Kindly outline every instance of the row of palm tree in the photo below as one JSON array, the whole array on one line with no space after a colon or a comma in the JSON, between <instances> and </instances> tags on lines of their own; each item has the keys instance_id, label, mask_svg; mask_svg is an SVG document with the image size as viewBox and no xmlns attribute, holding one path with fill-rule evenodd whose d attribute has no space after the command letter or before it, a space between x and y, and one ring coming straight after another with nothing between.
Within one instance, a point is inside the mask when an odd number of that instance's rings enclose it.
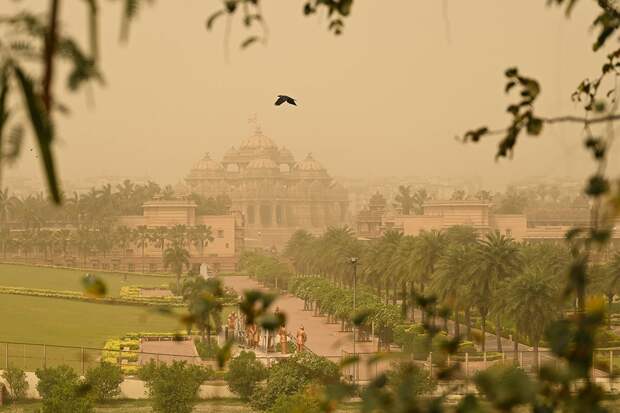
<instances>
[{"instance_id":1,"label":"row of palm tree","mask_svg":"<svg viewBox=\"0 0 620 413\"><path fill-rule=\"evenodd\" d=\"M81 257L83 265L87 257L100 255L104 258L114 251L124 257L127 250L135 248L139 250L144 263L146 248L152 246L161 250L161 256L165 257L165 248L174 244L181 248L188 249L195 248L198 256L203 256L205 247L213 240L211 227L204 225L189 226L181 225L170 227L154 227L139 226L133 229L126 226L96 228L81 227L74 230L65 229L55 230L37 229L15 230L11 231L6 228L0 231L0 246L3 257L18 256L25 258L38 258L51 259L61 257L65 259L69 257Z\"/></svg>"},{"instance_id":2,"label":"row of palm tree","mask_svg":"<svg viewBox=\"0 0 620 413\"><path fill-rule=\"evenodd\" d=\"M14 229L37 229L62 226L103 228L112 225L118 216L127 215L142 215L142 205L156 196L166 199L172 199L175 195L174 189L169 185L162 188L157 183L136 184L126 179L122 184L114 186L107 184L84 193L63 194L63 202L62 206L57 206L41 193L22 197L11 195L7 189L0 191L0 227L9 226ZM227 213L230 207L230 199L225 195L209 198L205 198L197 194L191 194L190 198L197 203L197 213L203 215L217 215Z\"/></svg>"},{"instance_id":3,"label":"row of palm tree","mask_svg":"<svg viewBox=\"0 0 620 413\"><path fill-rule=\"evenodd\" d=\"M502 350L501 337L507 332L503 324L508 324L514 336L531 343L536 351L550 322L562 316L572 304L564 298L560 287L569 271L571 259L568 247L559 243L519 243L497 231L480 236L473 227L456 226L443 231L422 232L417 236L406 236L394 231L387 232L382 238L368 242L358 241L349 228L330 228L322 236L316 237L304 231L296 232L288 244L284 254L294 263L297 272L304 274L317 274L328 278L342 286L351 287L353 271L347 257L359 256L358 281L370 287L387 302L400 302L409 318L415 321L415 301L413 297L431 294L437 296L440 306L452 309L457 335L462 321L469 326L474 312L480 320L482 351L486 346L487 320L494 319L498 350ZM611 302L618 289L620 274L620 253L609 262L593 265L597 269L590 285L590 293L605 294Z\"/></svg>"},{"instance_id":4,"label":"row of palm tree","mask_svg":"<svg viewBox=\"0 0 620 413\"><path fill-rule=\"evenodd\" d=\"M582 193L569 194L562 192L558 186L541 184L536 187L525 189L519 189L511 187L504 193L498 192L494 193L484 190L469 193L462 189L456 189L450 196L450 200L476 200L488 202L492 202L497 213L513 214L522 213L528 208L542 208L547 210L570 207L583 207L588 205L587 200ZM421 188L414 190L408 185L400 185L394 198L394 205L403 215L416 214L422 214L423 204L432 199L431 195L425 189Z\"/></svg>"}]
</instances>

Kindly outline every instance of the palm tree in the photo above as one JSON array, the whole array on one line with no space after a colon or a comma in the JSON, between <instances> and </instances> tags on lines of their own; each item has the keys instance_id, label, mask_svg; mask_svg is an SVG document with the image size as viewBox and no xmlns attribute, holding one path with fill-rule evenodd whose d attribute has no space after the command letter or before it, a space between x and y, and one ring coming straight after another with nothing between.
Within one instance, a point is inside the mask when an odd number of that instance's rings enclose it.
<instances>
[{"instance_id":1,"label":"palm tree","mask_svg":"<svg viewBox=\"0 0 620 413\"><path fill-rule=\"evenodd\" d=\"M211 328L214 327L218 330L221 324L221 315L223 306L220 298L225 294L220 280L212 278L208 279L194 276L184 283L182 293L184 301L187 303L191 321L196 325L201 333L201 338L203 342L207 339L207 346L211 345L210 334L211 336Z\"/></svg>"},{"instance_id":2,"label":"palm tree","mask_svg":"<svg viewBox=\"0 0 620 413\"><path fill-rule=\"evenodd\" d=\"M396 205L401 211L402 215L409 215L414 207L415 205L415 199L411 192L411 187L409 186L400 185L398 188L398 193L395 197Z\"/></svg>"},{"instance_id":3,"label":"palm tree","mask_svg":"<svg viewBox=\"0 0 620 413\"><path fill-rule=\"evenodd\" d=\"M417 214L422 214L423 212L423 206L426 201L430 200L430 196L429 195L425 189L418 189L414 194L413 196L414 200L414 212Z\"/></svg>"},{"instance_id":4,"label":"palm tree","mask_svg":"<svg viewBox=\"0 0 620 413\"><path fill-rule=\"evenodd\" d=\"M145 247L147 247L151 236L151 232L146 225L142 225L137 227L134 231L134 236L137 242L137 247L141 249L142 263L142 272L145 273Z\"/></svg>"},{"instance_id":5,"label":"palm tree","mask_svg":"<svg viewBox=\"0 0 620 413\"><path fill-rule=\"evenodd\" d=\"M150 230L150 241L152 241L156 247L161 248L161 255L163 259L165 246L166 244L166 240L168 236L168 228L161 226Z\"/></svg>"},{"instance_id":6,"label":"palm tree","mask_svg":"<svg viewBox=\"0 0 620 413\"><path fill-rule=\"evenodd\" d=\"M114 237L116 240L116 244L120 247L122 256L125 256L127 248L136 240L136 233L128 227L124 225L120 225L122 226L117 227L115 231Z\"/></svg>"},{"instance_id":7,"label":"palm tree","mask_svg":"<svg viewBox=\"0 0 620 413\"><path fill-rule=\"evenodd\" d=\"M212 235L211 227L203 225L198 225L190 228L188 236L190 241L198 248L200 253L200 257L204 257L204 249L209 242L213 242L214 239Z\"/></svg>"},{"instance_id":8,"label":"palm tree","mask_svg":"<svg viewBox=\"0 0 620 413\"><path fill-rule=\"evenodd\" d=\"M435 273L431 282L431 289L446 306L453 309L455 317L455 336L460 336L460 327L459 310L465 310L467 316L466 319L468 340L470 332L469 309L472 304L472 296L469 286L474 275L476 250L474 245L468 244L456 244L448 247L437 263L437 268Z\"/></svg>"},{"instance_id":9,"label":"palm tree","mask_svg":"<svg viewBox=\"0 0 620 413\"><path fill-rule=\"evenodd\" d=\"M608 329L612 330L611 321L611 306L615 295L620 292L620 252L616 252L612 258L607 264L603 265L592 266L591 271L592 283L595 291L605 295L608 301Z\"/></svg>"},{"instance_id":10,"label":"palm tree","mask_svg":"<svg viewBox=\"0 0 620 413\"><path fill-rule=\"evenodd\" d=\"M423 295L425 287L430 281L435 271L436 266L447 244L445 236L441 231L432 230L432 231L422 231L418 237L416 249L414 256L418 272L416 278L420 286L420 291Z\"/></svg>"},{"instance_id":11,"label":"palm tree","mask_svg":"<svg viewBox=\"0 0 620 413\"><path fill-rule=\"evenodd\" d=\"M509 313L518 331L523 333L529 338L534 350L535 368L538 369L538 358L539 344L546 329L552 321L558 318L562 308L562 304L558 296L558 292L551 277L545 273L543 268L539 266L531 266L522 274L514 278L507 283L505 300L507 313Z\"/></svg>"},{"instance_id":12,"label":"palm tree","mask_svg":"<svg viewBox=\"0 0 620 413\"><path fill-rule=\"evenodd\" d=\"M486 235L477 248L477 262L476 275L472 281L472 286L475 290L477 306L482 318L482 348L484 352L486 341L486 318L493 300L493 294L499 286L501 282L517 274L520 270L521 258L518 246L512 239L501 234L497 230ZM502 351L501 336L501 321L499 313L496 316L496 334L498 351Z\"/></svg>"},{"instance_id":13,"label":"palm tree","mask_svg":"<svg viewBox=\"0 0 620 413\"><path fill-rule=\"evenodd\" d=\"M176 288L177 292L180 291L180 278L184 268L186 267L189 268L190 264L189 260L190 256L189 252L180 244L175 242L165 250L163 258L164 268L171 269L176 276Z\"/></svg>"}]
</instances>

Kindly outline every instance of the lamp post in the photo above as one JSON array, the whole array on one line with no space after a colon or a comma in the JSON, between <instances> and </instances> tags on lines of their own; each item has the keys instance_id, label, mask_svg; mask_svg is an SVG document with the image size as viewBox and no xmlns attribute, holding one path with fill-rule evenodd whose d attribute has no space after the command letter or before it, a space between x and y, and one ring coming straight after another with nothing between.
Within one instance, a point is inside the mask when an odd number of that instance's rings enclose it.
<instances>
[{"instance_id":1,"label":"lamp post","mask_svg":"<svg viewBox=\"0 0 620 413\"><path fill-rule=\"evenodd\" d=\"M355 318L356 308L356 283L357 267L359 259L358 257L351 257L350 262L353 268L353 315ZM354 322L353 327L353 356L356 357L356 326ZM353 368L354 368L353 381L355 384L357 376L357 370L356 363L354 363Z\"/></svg>"}]
</instances>

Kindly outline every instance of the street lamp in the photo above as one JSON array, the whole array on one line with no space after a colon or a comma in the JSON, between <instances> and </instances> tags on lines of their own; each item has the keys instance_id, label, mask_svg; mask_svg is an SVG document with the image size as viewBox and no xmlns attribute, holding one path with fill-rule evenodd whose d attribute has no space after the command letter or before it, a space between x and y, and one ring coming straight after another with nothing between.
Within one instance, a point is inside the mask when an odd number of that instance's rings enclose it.
<instances>
[{"instance_id":1,"label":"street lamp","mask_svg":"<svg viewBox=\"0 0 620 413\"><path fill-rule=\"evenodd\" d=\"M359 257L350 257L349 261L353 268L353 315L355 318L356 308L356 284L357 266L359 261ZM356 326L353 322L353 356L356 357ZM357 371L356 362L353 366L354 370L353 378L354 384L356 381Z\"/></svg>"}]
</instances>

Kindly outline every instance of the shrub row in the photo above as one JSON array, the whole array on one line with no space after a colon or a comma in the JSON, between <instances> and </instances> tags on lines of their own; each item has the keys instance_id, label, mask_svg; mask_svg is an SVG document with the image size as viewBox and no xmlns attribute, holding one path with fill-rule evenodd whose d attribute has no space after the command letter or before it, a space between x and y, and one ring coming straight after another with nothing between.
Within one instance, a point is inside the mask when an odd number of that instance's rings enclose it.
<instances>
[{"instance_id":1,"label":"shrub row","mask_svg":"<svg viewBox=\"0 0 620 413\"><path fill-rule=\"evenodd\" d=\"M354 316L353 305L353 294L352 290L339 287L327 279L316 277L296 277L289 282L289 287L291 292L306 301L314 302L321 312L326 313L341 320L351 321ZM384 304L379 297L363 288L359 288L356 295L356 309L364 309L365 313L363 325L370 326L371 322L377 326L394 327L402 320L400 307L396 305Z\"/></svg>"},{"instance_id":2,"label":"shrub row","mask_svg":"<svg viewBox=\"0 0 620 413\"><path fill-rule=\"evenodd\" d=\"M0 286L0 294L22 295L39 297L65 299L76 300L100 303L111 304L141 305L146 306L159 306L163 305L179 307L184 305L180 302L171 302L167 301L138 298L108 297L96 297L88 296L76 291L65 291L46 289L40 289L21 287Z\"/></svg>"}]
</instances>

